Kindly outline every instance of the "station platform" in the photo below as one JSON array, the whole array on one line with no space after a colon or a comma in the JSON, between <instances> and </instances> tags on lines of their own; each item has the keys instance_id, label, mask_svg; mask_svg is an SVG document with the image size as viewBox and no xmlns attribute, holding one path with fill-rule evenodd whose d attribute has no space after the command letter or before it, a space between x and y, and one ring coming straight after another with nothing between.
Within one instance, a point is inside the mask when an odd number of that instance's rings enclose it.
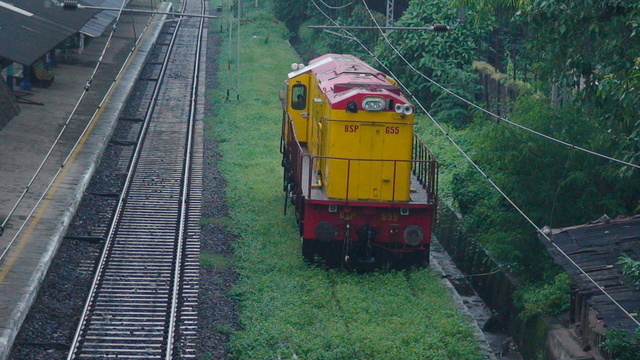
<instances>
[{"instance_id":1,"label":"station platform","mask_svg":"<svg viewBox=\"0 0 640 360\"><path fill-rule=\"evenodd\" d=\"M57 66L50 69L55 75L55 80L46 88L33 87L30 91L20 91L18 86L14 88L21 112L0 130L0 224L5 223L0 240L0 360L8 359L13 342L25 318L78 206L86 188L116 125L119 116L164 23L166 15L135 15L124 13L105 52L112 26L108 27L101 37L93 39L82 52L74 51L58 61ZM140 8L148 9L149 1L133 0L130 5L140 2ZM170 4L163 2L156 11L169 12ZM90 90L84 90L91 78ZM100 65L94 73L102 54ZM136 36L139 40L135 47Z\"/></svg>"}]
</instances>

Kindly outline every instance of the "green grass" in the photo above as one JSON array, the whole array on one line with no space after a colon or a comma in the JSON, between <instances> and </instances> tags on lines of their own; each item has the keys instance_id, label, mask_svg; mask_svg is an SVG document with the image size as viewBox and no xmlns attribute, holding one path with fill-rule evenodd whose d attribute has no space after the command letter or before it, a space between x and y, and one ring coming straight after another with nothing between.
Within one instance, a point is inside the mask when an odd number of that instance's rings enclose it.
<instances>
[{"instance_id":1,"label":"green grass","mask_svg":"<svg viewBox=\"0 0 640 360\"><path fill-rule=\"evenodd\" d=\"M220 168L228 184L226 195L230 206L229 223L239 238L235 246L234 265L239 272L239 280L232 293L239 303L239 316L243 330L232 334L230 346L235 359L381 359L451 359L462 360L482 358L472 332L453 304L447 289L440 282L438 276L428 269L403 272L377 272L369 274L357 274L308 266L302 260L298 234L292 213L284 216L279 147L281 112L277 93L290 70L290 64L300 60L285 39L286 31L281 24L275 24L264 17L262 8L252 23L243 23L241 29L240 89L236 89L236 68L227 69L227 63L235 63L235 45L223 44L220 56L219 88L209 90L208 97L215 105L215 116L206 119L207 135L217 140L222 156ZM203 263L219 266L216 259L203 259ZM231 90L233 101L226 101L227 89ZM240 101L235 101L235 90L240 95ZM228 33L223 33L222 39L228 42Z\"/></svg>"},{"instance_id":2,"label":"green grass","mask_svg":"<svg viewBox=\"0 0 640 360\"><path fill-rule=\"evenodd\" d=\"M233 257L219 254L203 253L200 256L200 264L205 267L222 268L227 268L231 266L234 261Z\"/></svg>"}]
</instances>

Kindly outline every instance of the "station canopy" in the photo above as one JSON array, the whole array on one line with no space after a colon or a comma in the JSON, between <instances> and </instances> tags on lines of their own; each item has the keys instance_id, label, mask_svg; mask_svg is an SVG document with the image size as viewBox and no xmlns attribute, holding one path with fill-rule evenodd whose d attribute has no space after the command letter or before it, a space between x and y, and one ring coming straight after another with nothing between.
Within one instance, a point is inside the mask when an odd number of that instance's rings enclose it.
<instances>
[{"instance_id":1,"label":"station canopy","mask_svg":"<svg viewBox=\"0 0 640 360\"><path fill-rule=\"evenodd\" d=\"M30 65L61 43L77 33L102 10L82 9L74 11L67 11L47 0L0 0L0 58L25 65ZM79 2L84 5L96 5L100 0L90 2Z\"/></svg>"}]
</instances>

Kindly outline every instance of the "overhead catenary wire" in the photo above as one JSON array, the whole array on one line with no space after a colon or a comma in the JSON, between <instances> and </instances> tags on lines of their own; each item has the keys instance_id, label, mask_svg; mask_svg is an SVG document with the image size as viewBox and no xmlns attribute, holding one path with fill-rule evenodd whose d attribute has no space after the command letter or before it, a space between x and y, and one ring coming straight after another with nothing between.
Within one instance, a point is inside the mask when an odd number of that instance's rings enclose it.
<instances>
[{"instance_id":1,"label":"overhead catenary wire","mask_svg":"<svg viewBox=\"0 0 640 360\"><path fill-rule=\"evenodd\" d=\"M344 5L338 6L334 6L328 5L325 1L321 0L317 0L321 3L328 8L333 10L342 9L347 7L353 4L353 2L350 2Z\"/></svg>"},{"instance_id":2,"label":"overhead catenary wire","mask_svg":"<svg viewBox=\"0 0 640 360\"><path fill-rule=\"evenodd\" d=\"M552 241L542 228L538 227L535 223L485 172L448 133L431 115L422 104L392 71L365 45L354 35L343 29L346 34L354 38L357 43L378 63L392 76L396 79L405 92L411 97L432 122L445 136L462 155L485 179L513 208L549 242L584 276L619 309L637 325L640 326L640 322L617 301L582 268L564 251L556 244ZM384 31L379 30L385 40L400 57L406 63L414 69L390 42ZM314 5L328 20L336 25L340 25L325 13L317 4L314 0L310 0ZM380 27L364 0L363 3L376 25Z\"/></svg>"}]
</instances>

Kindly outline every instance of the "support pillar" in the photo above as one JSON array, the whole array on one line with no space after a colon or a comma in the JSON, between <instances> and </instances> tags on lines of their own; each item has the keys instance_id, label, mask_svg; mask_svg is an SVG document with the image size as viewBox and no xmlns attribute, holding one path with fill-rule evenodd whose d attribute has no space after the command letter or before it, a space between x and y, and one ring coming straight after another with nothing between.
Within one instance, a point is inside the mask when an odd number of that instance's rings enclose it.
<instances>
[{"instance_id":1,"label":"support pillar","mask_svg":"<svg viewBox=\"0 0 640 360\"><path fill-rule=\"evenodd\" d=\"M56 50L54 49L50 51L49 52L47 55L47 65L51 67L53 67L57 66L57 63Z\"/></svg>"},{"instance_id":2,"label":"support pillar","mask_svg":"<svg viewBox=\"0 0 640 360\"><path fill-rule=\"evenodd\" d=\"M23 65L22 78L22 82L20 88L21 90L25 91L29 91L32 89L32 85L30 81L31 75L31 67L28 65Z\"/></svg>"},{"instance_id":3,"label":"support pillar","mask_svg":"<svg viewBox=\"0 0 640 360\"><path fill-rule=\"evenodd\" d=\"M6 69L7 69L6 78L6 82L10 91L14 92L14 66L12 62Z\"/></svg>"}]
</instances>

